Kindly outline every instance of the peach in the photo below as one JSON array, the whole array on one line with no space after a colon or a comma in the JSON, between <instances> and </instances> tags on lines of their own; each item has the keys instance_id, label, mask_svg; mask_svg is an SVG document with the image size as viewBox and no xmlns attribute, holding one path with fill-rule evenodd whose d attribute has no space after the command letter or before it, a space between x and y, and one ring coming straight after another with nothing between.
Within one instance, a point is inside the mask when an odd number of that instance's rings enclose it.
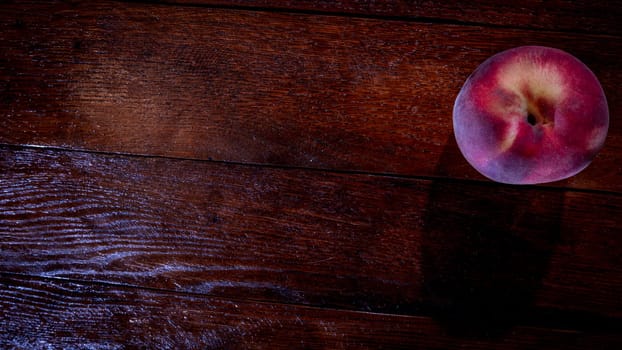
<instances>
[{"instance_id":1,"label":"peach","mask_svg":"<svg viewBox=\"0 0 622 350\"><path fill-rule=\"evenodd\" d=\"M483 175L497 182L512 184L536 184L561 180L575 175L588 166L604 144L609 124L609 114L606 98L599 82L590 69L575 57L559 49L537 46L523 46L501 52L487 59L469 76L456 99L453 111L453 124L456 141L466 160Z\"/></svg>"}]
</instances>

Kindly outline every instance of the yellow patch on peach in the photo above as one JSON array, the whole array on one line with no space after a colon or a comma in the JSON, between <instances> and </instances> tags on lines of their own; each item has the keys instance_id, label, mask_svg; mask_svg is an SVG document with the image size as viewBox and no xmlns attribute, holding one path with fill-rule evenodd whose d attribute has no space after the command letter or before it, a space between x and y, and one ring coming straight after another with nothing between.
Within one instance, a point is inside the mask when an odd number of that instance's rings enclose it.
<instances>
[{"instance_id":1,"label":"yellow patch on peach","mask_svg":"<svg viewBox=\"0 0 622 350\"><path fill-rule=\"evenodd\" d=\"M519 124L518 122L514 120L509 122L509 126L503 138L502 139L502 143L500 144L499 153L502 153L508 150L514 143L518 134L519 128Z\"/></svg>"},{"instance_id":2,"label":"yellow patch on peach","mask_svg":"<svg viewBox=\"0 0 622 350\"><path fill-rule=\"evenodd\" d=\"M522 97L515 101L509 102L498 99L489 99L487 102L487 110L491 112L495 116L500 117L508 122L514 120L518 116L522 116L527 108ZM506 91L507 94L518 96L514 91Z\"/></svg>"},{"instance_id":3,"label":"yellow patch on peach","mask_svg":"<svg viewBox=\"0 0 622 350\"><path fill-rule=\"evenodd\" d=\"M500 86L506 90L521 96L523 112L527 111L529 102L541 99L554 102L563 100L565 96L564 91L566 84L563 73L553 64L548 64L537 59L526 57L524 58L515 58L503 66L498 73L497 78Z\"/></svg>"}]
</instances>

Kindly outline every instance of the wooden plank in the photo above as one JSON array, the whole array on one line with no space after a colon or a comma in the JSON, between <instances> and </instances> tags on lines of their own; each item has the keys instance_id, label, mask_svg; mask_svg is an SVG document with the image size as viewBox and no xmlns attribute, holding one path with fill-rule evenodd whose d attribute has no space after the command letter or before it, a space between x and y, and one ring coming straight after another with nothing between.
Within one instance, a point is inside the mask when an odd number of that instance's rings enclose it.
<instances>
[{"instance_id":1,"label":"wooden plank","mask_svg":"<svg viewBox=\"0 0 622 350\"><path fill-rule=\"evenodd\" d=\"M10 276L0 274L0 346L4 348L33 349L62 348L115 349L127 348L168 349L368 349L388 348L393 349L446 349L450 348L471 349L551 349L612 349L622 347L622 337L618 334L601 330L586 331L547 329L519 326L504 334L463 336L451 334L432 318L399 316L244 301L235 301L159 291Z\"/></svg>"},{"instance_id":2,"label":"wooden plank","mask_svg":"<svg viewBox=\"0 0 622 350\"><path fill-rule=\"evenodd\" d=\"M464 161L453 141L451 118L453 102L464 80L480 62L494 53L517 45L534 44L553 46L567 50L586 62L601 80L609 100L612 123L605 148L588 169L561 186L622 192L622 124L615 120L622 111L620 52L622 44L616 37L503 29L310 15L130 4L120 9L107 2L85 3L51 2L19 5L3 4L0 17L0 143L55 146L66 148L302 167L322 168L406 175L484 179Z\"/></svg>"},{"instance_id":3,"label":"wooden plank","mask_svg":"<svg viewBox=\"0 0 622 350\"><path fill-rule=\"evenodd\" d=\"M518 2L501 2L496 0L476 1L457 0L451 1L399 0L377 1L346 0L336 1L303 0L289 1L256 0L164 0L151 2L182 4L215 5L233 7L296 11L309 11L345 15L384 16L402 18L413 18L425 21L456 21L464 23L476 23L497 26L506 26L543 29L557 31L597 32L621 35L622 31L618 21L622 16L622 4L618 1L566 1L552 3L540 0L530 0Z\"/></svg>"},{"instance_id":4,"label":"wooden plank","mask_svg":"<svg viewBox=\"0 0 622 350\"><path fill-rule=\"evenodd\" d=\"M111 282L239 298L417 315L427 309L442 310L450 317L476 312L485 321L506 327L538 310L559 310L603 317L622 317L622 243L619 239L621 205L618 196L531 187L519 187L438 180L434 181L223 164L154 158L115 157L85 153L1 148L0 161L0 271Z\"/></svg>"}]
</instances>

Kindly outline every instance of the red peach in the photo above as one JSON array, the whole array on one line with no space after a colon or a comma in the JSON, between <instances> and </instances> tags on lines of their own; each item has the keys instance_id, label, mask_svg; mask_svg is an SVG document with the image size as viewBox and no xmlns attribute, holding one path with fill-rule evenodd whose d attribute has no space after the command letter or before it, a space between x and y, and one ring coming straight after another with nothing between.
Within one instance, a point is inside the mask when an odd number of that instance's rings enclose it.
<instances>
[{"instance_id":1,"label":"red peach","mask_svg":"<svg viewBox=\"0 0 622 350\"><path fill-rule=\"evenodd\" d=\"M458 95L453 110L453 127L458 146L468 162L483 175L495 181L510 184L535 184L555 181L571 177L587 167L604 144L608 129L609 117L607 102L602 87L590 69L575 57L561 50L538 46L523 46L504 51L487 59L468 78Z\"/></svg>"}]
</instances>

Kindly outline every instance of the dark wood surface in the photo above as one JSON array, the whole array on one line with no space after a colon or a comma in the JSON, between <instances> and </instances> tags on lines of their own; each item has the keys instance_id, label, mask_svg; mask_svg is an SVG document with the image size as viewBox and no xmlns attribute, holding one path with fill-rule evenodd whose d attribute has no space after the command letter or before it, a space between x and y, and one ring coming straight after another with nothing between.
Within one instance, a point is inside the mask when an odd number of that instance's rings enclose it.
<instances>
[{"instance_id":1,"label":"dark wood surface","mask_svg":"<svg viewBox=\"0 0 622 350\"><path fill-rule=\"evenodd\" d=\"M3 324L2 346L24 349L57 347L71 348L77 345L84 349L101 348L171 349L176 348L207 349L263 349L267 348L292 349L379 349L442 349L456 347L463 349L498 349L500 343L509 349L529 348L534 349L603 349L622 346L622 339L606 332L590 332L517 326L508 334L480 339L452 334L429 317L395 315L352 311L207 297L199 295L118 286L43 279L0 274L0 285L4 291L0 294L0 317L10 316L9 321Z\"/></svg>"},{"instance_id":2,"label":"dark wood surface","mask_svg":"<svg viewBox=\"0 0 622 350\"><path fill-rule=\"evenodd\" d=\"M500 293L497 308L512 307L523 303L538 307L590 312L603 316L622 317L621 255L622 243L618 238L616 214L622 212L619 196L548 189L510 187L493 184L401 179L377 176L340 174L294 169L289 170L155 158L134 158L69 152L2 149L0 159L7 185L1 186L6 245L3 249L2 271L127 284L243 298L247 296L268 301L344 307L362 310L416 314L420 308L449 306L465 296L479 302ZM595 269L587 276L583 269Z\"/></svg>"},{"instance_id":3,"label":"dark wood surface","mask_svg":"<svg viewBox=\"0 0 622 350\"><path fill-rule=\"evenodd\" d=\"M534 0L502 2L494 0L472 1L465 0L443 1L409 0L388 0L384 1L362 0L321 1L313 0L285 0L281 1L265 0L162 0L158 3L198 5L219 5L226 8L236 8L267 9L356 16L378 17L386 19L409 19L432 23L457 23L463 25L478 25L546 29L556 31L586 32L597 33L622 34L619 19L622 15L622 8L619 1L558 1Z\"/></svg>"},{"instance_id":4,"label":"dark wood surface","mask_svg":"<svg viewBox=\"0 0 622 350\"><path fill-rule=\"evenodd\" d=\"M8 5L3 13L0 70L4 82L1 109L6 117L0 122L0 143L41 145L75 149L262 164L414 176L483 179L465 162L453 140L451 116L454 99L467 76L488 56L513 46L530 44L556 46L577 55L591 67L602 82L614 117L622 111L620 54L622 42L614 36L520 30L313 15L146 5L128 5L110 10L111 3ZM612 122L606 146L589 169L563 184L570 187L622 192L622 125Z\"/></svg>"},{"instance_id":5,"label":"dark wood surface","mask_svg":"<svg viewBox=\"0 0 622 350\"><path fill-rule=\"evenodd\" d=\"M306 1L294 2L229 2L196 0L167 2L6 2L0 8L0 348L140 348L237 349L260 348L415 348L518 349L522 348L613 349L622 346L622 203L622 157L620 32L617 20L621 7L613 3L525 4L530 8L493 2L442 4L427 2ZM500 50L524 44L555 46L571 52L585 62L601 80L609 102L611 125L606 145L589 168L572 179L544 186L511 186L492 183L472 170L457 150L451 127L451 108L463 81L481 61Z\"/></svg>"}]
</instances>

